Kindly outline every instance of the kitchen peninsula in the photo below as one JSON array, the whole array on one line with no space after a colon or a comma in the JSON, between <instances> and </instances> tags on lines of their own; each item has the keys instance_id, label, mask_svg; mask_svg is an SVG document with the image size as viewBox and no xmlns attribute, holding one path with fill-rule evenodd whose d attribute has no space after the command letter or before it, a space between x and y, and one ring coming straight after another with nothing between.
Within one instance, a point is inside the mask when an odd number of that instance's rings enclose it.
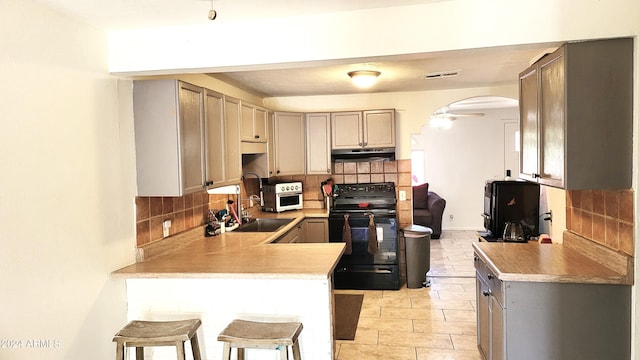
<instances>
[{"instance_id":1,"label":"kitchen peninsula","mask_svg":"<svg viewBox=\"0 0 640 360\"><path fill-rule=\"evenodd\" d=\"M327 217L326 209L288 212L269 216L295 219L277 232L229 232L213 237L204 237L204 228L198 227L176 236L178 245L166 253L115 271L112 276L126 278L128 319L165 320L200 318L203 323L200 336L203 359L221 359L223 346L216 339L221 330L234 318L262 321L301 321L304 327L300 337L301 352L304 359L332 359L334 354L333 323L333 296L332 273L344 250L343 243L281 244L271 243L295 227L307 217ZM175 359L175 354L168 348L154 348L148 352L156 359ZM252 359L273 358L272 352L249 351Z\"/></svg>"}]
</instances>

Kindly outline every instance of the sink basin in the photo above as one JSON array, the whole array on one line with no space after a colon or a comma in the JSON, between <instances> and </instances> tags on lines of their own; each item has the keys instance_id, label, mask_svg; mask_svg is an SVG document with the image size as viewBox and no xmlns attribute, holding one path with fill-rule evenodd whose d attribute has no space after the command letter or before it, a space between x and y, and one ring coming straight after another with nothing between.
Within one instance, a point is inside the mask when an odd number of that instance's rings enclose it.
<instances>
[{"instance_id":1,"label":"sink basin","mask_svg":"<svg viewBox=\"0 0 640 360\"><path fill-rule=\"evenodd\" d=\"M251 221L242 225L234 231L243 232L275 232L289 223L295 219L292 218L257 218L249 220Z\"/></svg>"}]
</instances>

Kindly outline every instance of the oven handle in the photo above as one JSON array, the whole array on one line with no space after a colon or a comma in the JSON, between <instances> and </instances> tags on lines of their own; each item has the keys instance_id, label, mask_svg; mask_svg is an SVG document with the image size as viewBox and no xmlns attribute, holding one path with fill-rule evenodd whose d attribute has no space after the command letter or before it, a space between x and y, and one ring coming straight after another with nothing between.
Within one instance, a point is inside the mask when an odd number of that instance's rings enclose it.
<instances>
[{"instance_id":1,"label":"oven handle","mask_svg":"<svg viewBox=\"0 0 640 360\"><path fill-rule=\"evenodd\" d=\"M389 268L366 269L355 269L351 270L346 268L338 268L337 267L336 272L341 272L362 273L368 273L387 274L391 274L392 270Z\"/></svg>"}]
</instances>

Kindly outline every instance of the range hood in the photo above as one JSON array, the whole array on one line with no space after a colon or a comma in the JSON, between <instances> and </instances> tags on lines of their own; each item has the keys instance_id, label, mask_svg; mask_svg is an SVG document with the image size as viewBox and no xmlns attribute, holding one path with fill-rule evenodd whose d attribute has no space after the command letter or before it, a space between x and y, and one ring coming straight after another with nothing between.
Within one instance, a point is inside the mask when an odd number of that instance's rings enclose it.
<instances>
[{"instance_id":1,"label":"range hood","mask_svg":"<svg viewBox=\"0 0 640 360\"><path fill-rule=\"evenodd\" d=\"M384 161L391 161L395 160L395 148L378 148L376 149L346 149L332 150L331 153L332 161L337 162L361 162Z\"/></svg>"}]
</instances>

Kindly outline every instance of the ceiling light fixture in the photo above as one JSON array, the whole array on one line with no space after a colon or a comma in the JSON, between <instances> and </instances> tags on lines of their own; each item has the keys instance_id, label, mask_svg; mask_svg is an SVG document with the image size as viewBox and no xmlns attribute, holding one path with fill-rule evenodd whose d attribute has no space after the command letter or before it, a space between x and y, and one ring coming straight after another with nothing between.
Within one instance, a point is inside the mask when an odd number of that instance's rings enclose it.
<instances>
[{"instance_id":1,"label":"ceiling light fixture","mask_svg":"<svg viewBox=\"0 0 640 360\"><path fill-rule=\"evenodd\" d=\"M352 71L348 73L354 85L361 88L368 88L372 86L376 83L378 77L381 73L379 71L365 70L359 70L355 71Z\"/></svg>"}]
</instances>

